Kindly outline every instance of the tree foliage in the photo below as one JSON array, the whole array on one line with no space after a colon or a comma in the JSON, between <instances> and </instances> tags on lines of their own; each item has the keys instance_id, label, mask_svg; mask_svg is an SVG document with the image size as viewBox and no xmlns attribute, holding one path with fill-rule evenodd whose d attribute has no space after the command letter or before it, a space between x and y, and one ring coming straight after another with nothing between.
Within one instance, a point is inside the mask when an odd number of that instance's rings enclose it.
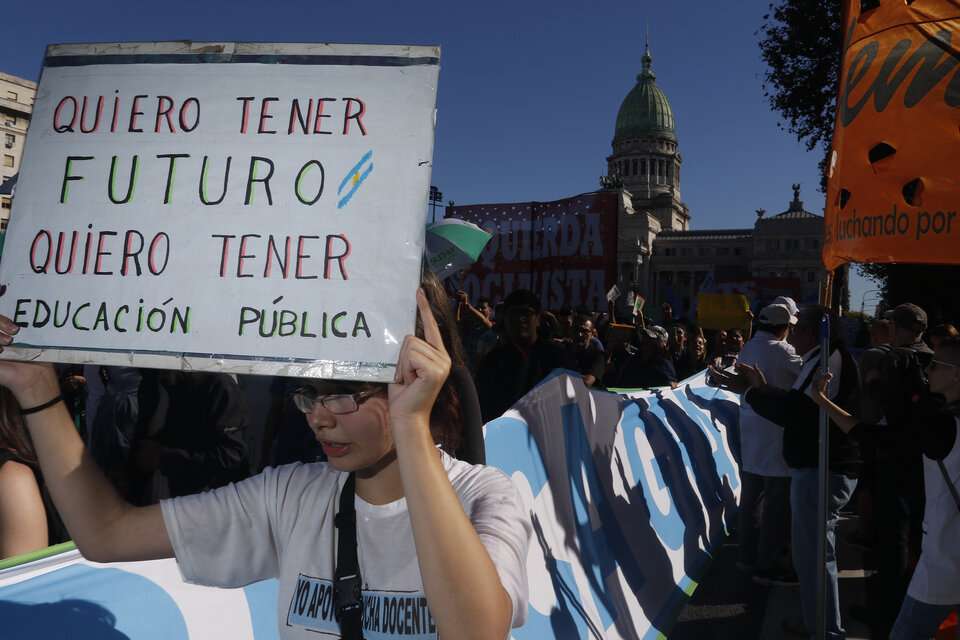
<instances>
[{"instance_id":1,"label":"tree foliage","mask_svg":"<svg viewBox=\"0 0 960 640\"><path fill-rule=\"evenodd\" d=\"M776 5L771 4L759 30L761 57L766 64L763 91L772 109L780 114L786 122L779 125L794 134L810 150L820 147L822 154L821 167L821 190L825 192L827 163L833 131L842 48L841 6L839 0L785 0Z\"/></svg>"},{"instance_id":2,"label":"tree foliage","mask_svg":"<svg viewBox=\"0 0 960 640\"><path fill-rule=\"evenodd\" d=\"M772 109L786 121L779 126L791 132L811 150L819 147L823 154L820 164L822 192L826 190L826 171L835 119L836 99L842 56L842 9L840 0L780 0L779 4L771 4L758 33L761 56L767 67L764 77L764 93ZM905 302L913 302L926 308L932 323L960 319L960 268L953 266L875 263L858 265L859 272L877 283L883 293L884 303L889 307Z\"/></svg>"}]
</instances>

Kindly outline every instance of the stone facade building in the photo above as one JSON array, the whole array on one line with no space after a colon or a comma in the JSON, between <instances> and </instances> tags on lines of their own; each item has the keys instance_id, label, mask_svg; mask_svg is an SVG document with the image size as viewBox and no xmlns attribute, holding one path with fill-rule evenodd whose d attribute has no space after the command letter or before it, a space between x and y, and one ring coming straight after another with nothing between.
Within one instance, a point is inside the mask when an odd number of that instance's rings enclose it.
<instances>
[{"instance_id":1,"label":"stone facade building","mask_svg":"<svg viewBox=\"0 0 960 640\"><path fill-rule=\"evenodd\" d=\"M36 93L36 83L0 72L0 140L2 144L0 151L0 187L7 181L18 174L25 140ZM9 219L11 199L7 193L10 185L6 189L0 188L0 230L5 229Z\"/></svg>"},{"instance_id":2,"label":"stone facade building","mask_svg":"<svg viewBox=\"0 0 960 640\"><path fill-rule=\"evenodd\" d=\"M698 292L706 282L710 291L742 291L759 305L779 295L790 295L802 303L816 303L825 274L820 257L824 218L805 210L799 194L800 185L793 185L794 197L784 212L768 217L762 208L752 228L701 230L691 229L691 213L680 196L682 159L674 116L667 97L656 83L651 54L647 46L636 84L624 99L618 113L607 175L600 179L602 187L622 190L624 196L618 222L618 283L621 289L639 291L651 303L671 302L678 317L690 316Z\"/></svg>"}]
</instances>

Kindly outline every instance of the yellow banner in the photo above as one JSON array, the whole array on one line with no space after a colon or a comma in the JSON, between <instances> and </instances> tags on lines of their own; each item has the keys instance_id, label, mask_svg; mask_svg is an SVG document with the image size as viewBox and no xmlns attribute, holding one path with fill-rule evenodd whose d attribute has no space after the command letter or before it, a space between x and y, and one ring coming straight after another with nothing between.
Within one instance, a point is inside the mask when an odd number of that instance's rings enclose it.
<instances>
[{"instance_id":1,"label":"yellow banner","mask_svg":"<svg viewBox=\"0 0 960 640\"><path fill-rule=\"evenodd\" d=\"M750 304L746 296L739 294L729 294L699 293L697 307L697 323L701 328L711 330L725 330L735 328L748 330L751 322Z\"/></svg>"}]
</instances>

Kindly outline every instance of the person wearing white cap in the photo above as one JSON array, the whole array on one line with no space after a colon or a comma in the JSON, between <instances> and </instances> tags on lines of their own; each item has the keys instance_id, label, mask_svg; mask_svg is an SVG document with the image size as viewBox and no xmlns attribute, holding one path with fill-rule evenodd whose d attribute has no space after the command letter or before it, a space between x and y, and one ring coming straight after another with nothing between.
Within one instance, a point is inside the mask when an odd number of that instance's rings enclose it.
<instances>
[{"instance_id":1,"label":"person wearing white cap","mask_svg":"<svg viewBox=\"0 0 960 640\"><path fill-rule=\"evenodd\" d=\"M796 574L789 566L788 545L791 519L789 503L791 471L783 457L783 428L760 416L745 402L741 402L740 421L742 457L741 474L743 484L741 494L739 563L746 571L753 567L755 581L766 584L796 584ZM770 384L785 389L793 387L803 362L785 338L798 319L786 304L770 304L758 313L755 335L744 345L738 361L762 369Z\"/></svg>"},{"instance_id":2,"label":"person wearing white cap","mask_svg":"<svg viewBox=\"0 0 960 640\"><path fill-rule=\"evenodd\" d=\"M792 324L796 324L799 311L799 307L793 298L786 296L778 296L772 301L771 305L783 305L789 310L790 314L793 318Z\"/></svg>"}]
</instances>

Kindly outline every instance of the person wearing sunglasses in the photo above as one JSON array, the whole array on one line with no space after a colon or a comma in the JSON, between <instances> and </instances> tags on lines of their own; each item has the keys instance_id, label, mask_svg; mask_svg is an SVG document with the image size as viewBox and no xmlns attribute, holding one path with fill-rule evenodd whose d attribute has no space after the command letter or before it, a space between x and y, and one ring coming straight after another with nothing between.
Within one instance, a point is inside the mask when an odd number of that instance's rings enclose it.
<instances>
[{"instance_id":1,"label":"person wearing sunglasses","mask_svg":"<svg viewBox=\"0 0 960 640\"><path fill-rule=\"evenodd\" d=\"M911 413L910 435L919 445L923 454L925 504L923 519L923 538L920 557L890 635L893 640L910 640L933 637L944 619L960 605L960 524L960 448L957 443L960 426L960 338L950 337L941 342L926 368L930 394L917 400ZM855 434L859 431L882 428L861 423L854 417L831 402L824 392L831 378L829 373L817 381L817 403L828 411L832 420L844 431Z\"/></svg>"},{"instance_id":2,"label":"person wearing sunglasses","mask_svg":"<svg viewBox=\"0 0 960 640\"><path fill-rule=\"evenodd\" d=\"M92 461L71 423L51 365L0 361L0 384L12 390L22 407L50 491L82 555L97 562L128 561L175 557L186 581L221 587L237 587L268 578L279 578L278 625L281 638L360 638L362 628L380 637L504 638L525 620L527 603L526 558L532 530L529 515L510 479L497 469L464 463L449 455L459 436L458 400L448 379L452 361L445 343L454 339L455 323L439 297L428 298L429 285L417 290L418 328L403 343L393 384L360 384L335 381L307 381L292 396L327 456L328 462L268 468L257 476L214 490L138 508L124 502ZM19 327L0 315L0 345L10 345Z\"/></svg>"}]
</instances>

